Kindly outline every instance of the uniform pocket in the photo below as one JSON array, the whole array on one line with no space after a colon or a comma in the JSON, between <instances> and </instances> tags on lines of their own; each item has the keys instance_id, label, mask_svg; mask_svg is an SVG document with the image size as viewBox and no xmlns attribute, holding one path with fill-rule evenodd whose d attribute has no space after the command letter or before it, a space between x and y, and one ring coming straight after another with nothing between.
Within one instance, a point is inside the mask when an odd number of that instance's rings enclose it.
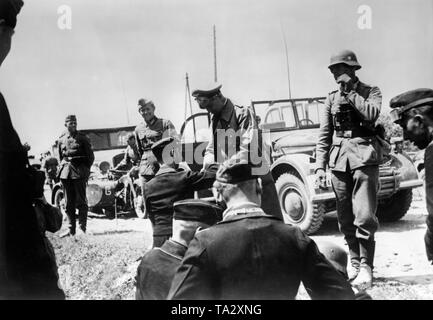
<instances>
[{"instance_id":1,"label":"uniform pocket","mask_svg":"<svg viewBox=\"0 0 433 320\"><path fill-rule=\"evenodd\" d=\"M379 147L376 139L374 138L357 138L359 139L357 144L358 154L361 159L362 163L366 165L374 164L378 164L380 160L379 157L378 149Z\"/></svg>"}]
</instances>

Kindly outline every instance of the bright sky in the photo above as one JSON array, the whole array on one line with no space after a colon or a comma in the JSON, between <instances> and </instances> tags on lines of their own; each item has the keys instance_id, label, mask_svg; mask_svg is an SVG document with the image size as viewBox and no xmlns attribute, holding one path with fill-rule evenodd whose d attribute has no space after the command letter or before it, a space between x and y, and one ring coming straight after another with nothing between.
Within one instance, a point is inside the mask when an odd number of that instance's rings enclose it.
<instances>
[{"instance_id":1,"label":"bright sky","mask_svg":"<svg viewBox=\"0 0 433 320\"><path fill-rule=\"evenodd\" d=\"M13 122L23 142L28 141L32 146L32 153L42 152L61 134L66 114L77 114L79 128L105 127L137 124L141 120L136 108L138 98L143 97L155 101L158 116L171 119L179 130L184 119L185 97L185 73L189 72L191 88L213 81L213 67L212 26L216 24L217 40L218 79L223 85L222 92L236 103L246 105L255 100L287 98L288 94L286 61L282 28L287 39L293 97L323 96L336 88L327 66L330 54L346 47L355 51L362 66L359 76L362 81L379 86L383 92L385 113L391 96L418 87L433 87L433 2L429 0L302 0L297 1L279 0L103 0L27 0L19 17L11 53L0 69L0 88L8 104ZM61 30L58 26L58 8L62 5L69 5L72 11L72 30ZM358 7L366 4L372 9L372 28L363 30L358 27ZM194 113L198 108L194 102Z\"/></svg>"}]
</instances>

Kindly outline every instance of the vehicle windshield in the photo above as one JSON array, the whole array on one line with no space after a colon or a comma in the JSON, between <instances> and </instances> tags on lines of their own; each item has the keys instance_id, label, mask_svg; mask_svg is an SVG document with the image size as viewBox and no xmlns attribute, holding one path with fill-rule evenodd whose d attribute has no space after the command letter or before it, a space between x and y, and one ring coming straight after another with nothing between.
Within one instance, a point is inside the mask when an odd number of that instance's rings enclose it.
<instances>
[{"instance_id":1,"label":"vehicle windshield","mask_svg":"<svg viewBox=\"0 0 433 320\"><path fill-rule=\"evenodd\" d=\"M315 98L315 100L309 100L311 99L276 101L278 102L269 101L253 102L253 104L259 125L263 128L278 130L278 129L289 128L316 127L320 125L320 112L323 99L321 98Z\"/></svg>"}]
</instances>

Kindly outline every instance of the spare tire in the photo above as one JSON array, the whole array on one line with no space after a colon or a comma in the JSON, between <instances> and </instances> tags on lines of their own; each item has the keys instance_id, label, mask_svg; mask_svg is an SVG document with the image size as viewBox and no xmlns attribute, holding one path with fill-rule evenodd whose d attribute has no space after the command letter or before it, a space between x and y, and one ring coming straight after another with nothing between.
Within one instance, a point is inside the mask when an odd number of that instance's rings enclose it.
<instances>
[{"instance_id":1,"label":"spare tire","mask_svg":"<svg viewBox=\"0 0 433 320\"><path fill-rule=\"evenodd\" d=\"M397 192L388 199L380 202L377 209L377 216L380 222L392 222L397 221L403 217L407 212L411 206L412 198L412 189L405 189Z\"/></svg>"},{"instance_id":2,"label":"spare tire","mask_svg":"<svg viewBox=\"0 0 433 320\"><path fill-rule=\"evenodd\" d=\"M323 221L325 212L325 203L312 203L307 189L302 180L296 176L290 173L285 173L279 176L275 184L279 199L285 223L298 226L301 230L308 234L311 234L317 231L320 227Z\"/></svg>"}]
</instances>

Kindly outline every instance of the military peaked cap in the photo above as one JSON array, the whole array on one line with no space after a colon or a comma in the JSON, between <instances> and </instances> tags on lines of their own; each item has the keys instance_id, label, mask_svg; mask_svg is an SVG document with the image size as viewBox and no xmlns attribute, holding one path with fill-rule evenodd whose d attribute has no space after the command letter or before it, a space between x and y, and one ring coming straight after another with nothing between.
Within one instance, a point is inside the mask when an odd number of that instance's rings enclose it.
<instances>
[{"instance_id":1,"label":"military peaked cap","mask_svg":"<svg viewBox=\"0 0 433 320\"><path fill-rule=\"evenodd\" d=\"M164 138L152 144L151 149L152 151L155 150L163 149L164 148L171 143L175 141L175 138L173 137L166 137L168 138Z\"/></svg>"},{"instance_id":2,"label":"military peaked cap","mask_svg":"<svg viewBox=\"0 0 433 320\"><path fill-rule=\"evenodd\" d=\"M423 88L418 88L420 89L411 90L403 93L394 97L390 101L390 108L394 109L390 111L390 116L393 121L397 121L401 119L403 113L411 109L422 106L429 105L433 106L433 89Z\"/></svg>"},{"instance_id":3,"label":"military peaked cap","mask_svg":"<svg viewBox=\"0 0 433 320\"><path fill-rule=\"evenodd\" d=\"M77 121L76 116L74 115L69 115L65 118L65 122L72 121Z\"/></svg>"},{"instance_id":4,"label":"military peaked cap","mask_svg":"<svg viewBox=\"0 0 433 320\"><path fill-rule=\"evenodd\" d=\"M221 164L216 174L216 181L223 183L235 184L241 182L254 179L257 177L252 174L253 167L245 161L240 160L238 159L234 160L230 159Z\"/></svg>"},{"instance_id":5,"label":"military peaked cap","mask_svg":"<svg viewBox=\"0 0 433 320\"><path fill-rule=\"evenodd\" d=\"M17 18L16 17L20 11L22 6L24 4L22 0L0 0L0 20L5 20L5 24L11 28L15 28L17 22Z\"/></svg>"},{"instance_id":6,"label":"military peaked cap","mask_svg":"<svg viewBox=\"0 0 433 320\"><path fill-rule=\"evenodd\" d=\"M219 205L204 200L198 199L188 199L186 200L178 201L173 204L174 213L172 218L178 220L195 221L205 223L209 225L213 225L218 222L222 220L222 216L223 208Z\"/></svg>"},{"instance_id":7,"label":"military peaked cap","mask_svg":"<svg viewBox=\"0 0 433 320\"><path fill-rule=\"evenodd\" d=\"M212 84L205 86L202 87L198 89L196 89L192 92L192 96L195 97L207 97L209 98L214 96L219 93L222 86L221 84L216 83L212 83Z\"/></svg>"}]
</instances>

